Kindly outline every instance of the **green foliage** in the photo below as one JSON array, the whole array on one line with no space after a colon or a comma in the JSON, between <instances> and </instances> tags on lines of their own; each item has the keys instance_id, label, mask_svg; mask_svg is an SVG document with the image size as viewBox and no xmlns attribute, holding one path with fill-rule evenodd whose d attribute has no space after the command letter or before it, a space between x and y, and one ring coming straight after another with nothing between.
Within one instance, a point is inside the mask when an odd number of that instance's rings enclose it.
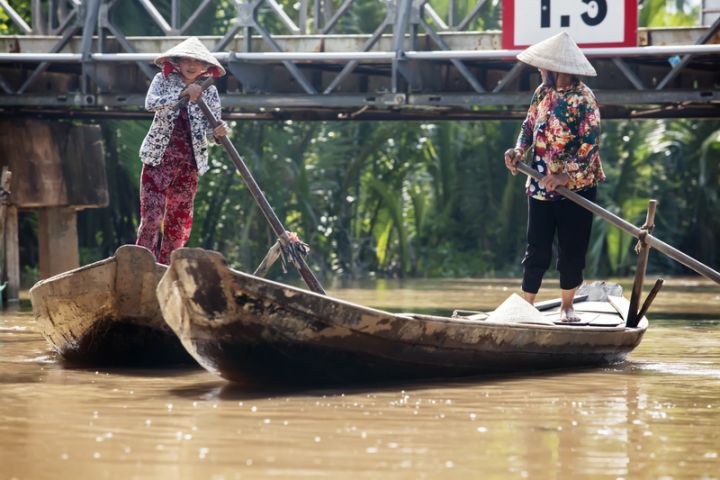
<instances>
[{"instance_id":1,"label":"green foliage","mask_svg":"<svg viewBox=\"0 0 720 480\"><path fill-rule=\"evenodd\" d=\"M17 35L23 33L20 29L11 19L4 9L0 8L0 35ZM19 0L17 1L9 2L12 9L26 21L26 23L30 24L29 20L31 17L31 4L30 0Z\"/></svg>"},{"instance_id":2,"label":"green foliage","mask_svg":"<svg viewBox=\"0 0 720 480\"><path fill-rule=\"evenodd\" d=\"M231 137L282 222L313 247L309 263L325 277L402 276L479 276L519 274L525 239L526 201L522 177L511 177L502 164L502 152L515 141L520 122L344 122L304 123L288 122L236 122ZM599 187L599 204L635 224L643 225L648 199L658 199L657 236L712 266L720 259L716 238L720 237L720 198L720 124L716 121L605 121L602 154L607 181ZM276 239L248 191L220 146L211 147L211 169L201 180L195 203L195 224L189 245L219 250L237 267L252 271ZM133 243L138 217L139 145L148 128L148 121L103 121L112 206L105 210L86 210L80 214L81 239L87 259L111 254L120 243ZM588 259L588 276L630 275L635 267L634 239L596 218ZM650 256L650 270L682 272L682 267L658 254ZM277 267L271 275L283 275Z\"/></svg>"},{"instance_id":3,"label":"green foliage","mask_svg":"<svg viewBox=\"0 0 720 480\"><path fill-rule=\"evenodd\" d=\"M482 6L476 17L467 25L467 30L475 30L479 31L500 29L501 9L501 0L487 0ZM462 21L473 11L479 1L476 0L455 0L455 26ZM438 13L440 17L447 21L452 0L435 0L427 3Z\"/></svg>"},{"instance_id":4,"label":"green foliage","mask_svg":"<svg viewBox=\"0 0 720 480\"><path fill-rule=\"evenodd\" d=\"M375 31L379 27L386 16L386 9L383 2L375 0L356 0L348 11L338 21L333 31L334 33L345 34L353 34L370 33ZM331 17L330 13L334 13L334 8L329 8L324 17L324 21L320 26L321 28L325 26ZM314 24L312 27L313 31L318 31ZM337 2L335 8L339 7L341 3ZM328 1L326 5L331 4Z\"/></svg>"},{"instance_id":5,"label":"green foliage","mask_svg":"<svg viewBox=\"0 0 720 480\"><path fill-rule=\"evenodd\" d=\"M662 205L662 215L656 223L679 240L674 245L684 251L691 252L705 263L715 266L720 258L718 250L718 212L720 208L718 196L720 181L717 152L720 148L720 126L717 121L706 121L677 120L660 124L656 127L658 140L648 160L663 164L664 169L658 181L659 205Z\"/></svg>"},{"instance_id":6,"label":"green foliage","mask_svg":"<svg viewBox=\"0 0 720 480\"><path fill-rule=\"evenodd\" d=\"M638 23L640 27L670 27L689 26L696 25L698 21L700 7L696 1L688 0L674 0L670 2L667 0L641 0L638 16Z\"/></svg>"}]
</instances>

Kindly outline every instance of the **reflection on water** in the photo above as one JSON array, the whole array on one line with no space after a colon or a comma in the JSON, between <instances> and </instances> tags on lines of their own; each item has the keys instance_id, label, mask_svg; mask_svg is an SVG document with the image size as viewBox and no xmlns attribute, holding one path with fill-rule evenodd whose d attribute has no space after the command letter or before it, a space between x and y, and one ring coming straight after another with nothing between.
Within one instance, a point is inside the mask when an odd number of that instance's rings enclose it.
<instances>
[{"instance_id":1,"label":"reflection on water","mask_svg":"<svg viewBox=\"0 0 720 480\"><path fill-rule=\"evenodd\" d=\"M278 385L252 388L232 386L198 368L151 370L66 369L59 365L34 327L30 312L19 312L0 315L0 478L206 478L221 479L262 477L311 478L720 478L720 328L715 321L653 321L643 341L624 366L612 369L572 370L535 375L365 386L340 389L285 389ZM431 301L437 308L488 308L508 295L503 286L488 283L486 288L467 288L463 299L456 288L437 295L437 287L385 291L372 302L372 292L359 289L335 290L336 296L374 306L411 310ZM717 318L718 290L707 289L701 294L717 301L706 305L706 318ZM679 311L692 292L683 291L675 297L663 300ZM689 311L702 316L694 297Z\"/></svg>"},{"instance_id":2,"label":"reflection on water","mask_svg":"<svg viewBox=\"0 0 720 480\"><path fill-rule=\"evenodd\" d=\"M632 366L638 370L653 371L665 374L671 374L685 376L696 376L720 379L720 370L713 368L713 365L708 362L700 362L696 364L670 363L647 363L639 362Z\"/></svg>"}]
</instances>

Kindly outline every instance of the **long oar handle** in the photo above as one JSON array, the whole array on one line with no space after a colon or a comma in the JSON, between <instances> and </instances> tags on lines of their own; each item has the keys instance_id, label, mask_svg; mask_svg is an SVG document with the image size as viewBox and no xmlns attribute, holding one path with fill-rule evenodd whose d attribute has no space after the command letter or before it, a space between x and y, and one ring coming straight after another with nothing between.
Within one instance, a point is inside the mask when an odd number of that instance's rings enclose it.
<instances>
[{"instance_id":1,"label":"long oar handle","mask_svg":"<svg viewBox=\"0 0 720 480\"><path fill-rule=\"evenodd\" d=\"M559 186L555 191L560 194L590 211L624 231L639 239L666 255L698 273L715 282L720 284L720 272L715 270L671 246L632 224L572 191L565 187ZM545 176L522 162L516 164L519 171L539 181Z\"/></svg>"},{"instance_id":2,"label":"long oar handle","mask_svg":"<svg viewBox=\"0 0 720 480\"><path fill-rule=\"evenodd\" d=\"M267 200L244 161L234 146L226 136L222 136L219 140L224 147L242 177L263 214L278 238L282 239L286 231L284 227ZM312 291L325 295L326 293L319 281L310 269L301 255L293 255L294 259L294 263L303 279L307 285ZM201 109L213 128L218 127L221 123L214 115L202 98L198 98L196 102Z\"/></svg>"}]
</instances>

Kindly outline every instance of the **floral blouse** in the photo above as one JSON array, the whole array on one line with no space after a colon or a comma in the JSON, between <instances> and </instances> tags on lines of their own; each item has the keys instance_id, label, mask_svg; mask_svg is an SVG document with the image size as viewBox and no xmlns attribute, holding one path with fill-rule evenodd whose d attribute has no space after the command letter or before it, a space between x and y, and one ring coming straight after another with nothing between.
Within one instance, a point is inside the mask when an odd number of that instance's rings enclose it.
<instances>
[{"instance_id":1,"label":"floral blouse","mask_svg":"<svg viewBox=\"0 0 720 480\"><path fill-rule=\"evenodd\" d=\"M600 131L600 114L594 94L584 83L576 80L571 86L563 88L552 88L541 84L535 91L528 112L517 141L517 146L524 153L533 146L531 167L543 174L554 173L565 173L571 178L568 187L572 190L580 190L594 186L605 179L599 155ZM540 200L554 200L563 199L561 195L547 191L539 186L539 182L529 177L526 186L527 195Z\"/></svg>"},{"instance_id":2,"label":"floral blouse","mask_svg":"<svg viewBox=\"0 0 720 480\"><path fill-rule=\"evenodd\" d=\"M170 73L166 78L162 73L158 73L154 78L146 95L145 106L147 110L155 112L152 124L141 146L140 153L141 161L145 164L156 166L160 164L169 142L179 114L176 105L181 93L187 87L177 73ZM188 115L190 122L193 153L200 176L209 169L208 162L208 142L214 142L213 129L196 102L189 102L187 108ZM210 86L201 96L216 118L220 119L221 108L219 96L215 86Z\"/></svg>"}]
</instances>

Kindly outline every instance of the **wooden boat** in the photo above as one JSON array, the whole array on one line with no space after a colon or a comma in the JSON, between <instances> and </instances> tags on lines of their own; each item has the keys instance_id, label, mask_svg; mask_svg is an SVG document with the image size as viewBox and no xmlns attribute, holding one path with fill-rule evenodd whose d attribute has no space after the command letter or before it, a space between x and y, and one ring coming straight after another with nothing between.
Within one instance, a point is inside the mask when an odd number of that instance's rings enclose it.
<instances>
[{"instance_id":1,"label":"wooden boat","mask_svg":"<svg viewBox=\"0 0 720 480\"><path fill-rule=\"evenodd\" d=\"M125 245L120 247L112 257L37 282L30 291L33 312L41 333L65 360L83 364L153 365L193 361L162 317L155 292L157 284L167 267L156 263L151 252L142 246Z\"/></svg>"},{"instance_id":2,"label":"wooden boat","mask_svg":"<svg viewBox=\"0 0 720 480\"><path fill-rule=\"evenodd\" d=\"M551 368L615 364L621 362L639 343L647 327L647 318L641 318L638 328L625 328L624 320L629 302L621 297L609 297L605 300L580 302L575 305L584 320L580 325L554 324L560 318L556 309L541 313L525 302L540 318L529 318L530 323L520 323L508 317L508 310L501 307L489 314L476 314L458 318L424 315L391 313L355 304L264 279L230 269L221 254L198 249L181 249L173 253L170 267L158 284L158 297L163 315L189 352L207 369L229 380L243 382L261 380L344 382L360 379L369 380L470 375L509 372L527 372Z\"/></svg>"}]
</instances>

